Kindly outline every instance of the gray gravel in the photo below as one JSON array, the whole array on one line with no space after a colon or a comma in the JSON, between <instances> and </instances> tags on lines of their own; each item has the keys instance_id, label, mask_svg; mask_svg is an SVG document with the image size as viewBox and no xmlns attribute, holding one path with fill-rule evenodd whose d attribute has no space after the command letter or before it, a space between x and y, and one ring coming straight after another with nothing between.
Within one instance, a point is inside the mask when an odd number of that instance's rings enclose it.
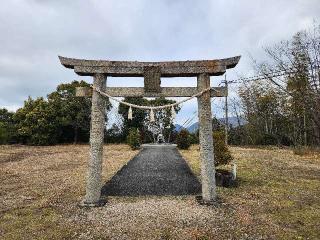
<instances>
[{"instance_id":1,"label":"gray gravel","mask_svg":"<svg viewBox=\"0 0 320 240\"><path fill-rule=\"evenodd\" d=\"M181 156L176 148L164 145L160 147L159 146L143 148L139 154L131 160L102 188L102 194L112 196L132 196L155 195L178 195L201 194L201 185L197 179L193 174L185 161Z\"/></svg>"},{"instance_id":2,"label":"gray gravel","mask_svg":"<svg viewBox=\"0 0 320 240\"><path fill-rule=\"evenodd\" d=\"M236 239L232 237L235 226L233 215L233 210L227 206L222 205L218 208L199 205L195 200L194 196L181 196L161 197L157 196L153 197L136 197L133 199L130 197L125 198L121 197L110 197L107 205L101 208L92 208L88 210L81 216L73 216L73 221L77 223L81 222L94 227L87 235L77 237L80 239L89 239L93 232L101 233L102 239L121 239L125 240L132 239L149 239L177 239L181 240L208 239Z\"/></svg>"}]
</instances>

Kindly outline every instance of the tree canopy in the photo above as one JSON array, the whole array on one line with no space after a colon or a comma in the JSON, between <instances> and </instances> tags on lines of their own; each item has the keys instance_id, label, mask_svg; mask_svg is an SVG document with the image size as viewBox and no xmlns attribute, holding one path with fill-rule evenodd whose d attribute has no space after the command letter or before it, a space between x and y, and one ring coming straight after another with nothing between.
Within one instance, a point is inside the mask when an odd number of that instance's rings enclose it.
<instances>
[{"instance_id":1,"label":"tree canopy","mask_svg":"<svg viewBox=\"0 0 320 240\"><path fill-rule=\"evenodd\" d=\"M16 130L14 141L20 143L35 145L49 145L59 143L68 143L87 142L89 137L91 106L91 98L77 97L75 95L75 88L81 86L89 86L89 84L83 81L73 81L72 83L64 84L60 84L55 91L49 94L48 95L47 99L41 97L34 99L30 97L24 102L24 106L10 115ZM8 114L3 109L0 113L1 124L3 125L3 122L8 122ZM111 104L107 101L107 111L111 109Z\"/></svg>"},{"instance_id":2,"label":"tree canopy","mask_svg":"<svg viewBox=\"0 0 320 240\"><path fill-rule=\"evenodd\" d=\"M239 90L242 112L248 124L244 127L239 127L247 144L262 144L309 145L320 145L320 139L320 47L320 26L315 26L313 30L297 32L290 40L280 42L273 46L265 48L267 60L263 62L255 62L255 67L258 74L265 76L265 80L250 82L244 82ZM284 74L277 77L268 75L271 72L280 72Z\"/></svg>"}]
</instances>

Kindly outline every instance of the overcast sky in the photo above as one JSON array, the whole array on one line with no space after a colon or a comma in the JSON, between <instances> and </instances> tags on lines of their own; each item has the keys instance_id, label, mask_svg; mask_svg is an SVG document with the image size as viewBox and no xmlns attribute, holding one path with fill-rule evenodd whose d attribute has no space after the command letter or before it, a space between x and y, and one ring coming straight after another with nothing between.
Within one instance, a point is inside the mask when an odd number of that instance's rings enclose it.
<instances>
[{"instance_id":1,"label":"overcast sky","mask_svg":"<svg viewBox=\"0 0 320 240\"><path fill-rule=\"evenodd\" d=\"M239 75L248 75L253 74L249 54L258 60L264 58L262 46L268 46L291 37L295 32L311 27L314 20L319 22L320 12L320 0L198 0L85 0L12 0L0 2L0 106L15 110L23 105L23 101L29 96L44 96L53 91L58 84L69 82L76 79L84 79L91 82L91 79L78 76L71 70L60 65L58 55L69 57L95 59L151 61L174 60L189 60L222 58L242 55L239 65L227 74L228 78L235 78ZM112 78L108 80L108 86L143 86L143 79L118 79ZM195 86L197 81L193 78L189 79L162 79L162 86ZM196 109L196 101L184 104L176 122L183 123ZM213 111L221 117L220 101L214 100L217 104L213 106ZM212 87L218 85L223 77L215 77L210 79Z\"/></svg>"}]
</instances>

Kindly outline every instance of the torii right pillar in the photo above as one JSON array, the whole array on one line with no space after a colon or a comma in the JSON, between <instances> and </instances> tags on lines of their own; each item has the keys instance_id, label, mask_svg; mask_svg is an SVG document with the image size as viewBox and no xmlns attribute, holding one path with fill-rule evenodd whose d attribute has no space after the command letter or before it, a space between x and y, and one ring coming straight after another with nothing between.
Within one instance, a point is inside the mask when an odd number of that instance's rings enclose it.
<instances>
[{"instance_id":1,"label":"torii right pillar","mask_svg":"<svg viewBox=\"0 0 320 240\"><path fill-rule=\"evenodd\" d=\"M217 196L216 191L215 173L214 156L214 152L212 128L211 98L209 90L205 93L198 97L199 130L200 154L201 167L202 189L202 201L207 204L209 204L215 201ZM197 78L197 83L198 91L202 91L210 87L210 76L207 74L200 74Z\"/></svg>"}]
</instances>

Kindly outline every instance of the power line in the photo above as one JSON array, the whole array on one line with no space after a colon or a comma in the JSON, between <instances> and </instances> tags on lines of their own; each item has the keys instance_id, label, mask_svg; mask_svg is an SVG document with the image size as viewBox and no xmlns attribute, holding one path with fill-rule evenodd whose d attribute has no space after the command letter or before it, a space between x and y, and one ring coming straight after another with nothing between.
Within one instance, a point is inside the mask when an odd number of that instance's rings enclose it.
<instances>
[{"instance_id":1,"label":"power line","mask_svg":"<svg viewBox=\"0 0 320 240\"><path fill-rule=\"evenodd\" d=\"M231 80L227 81L226 79L219 84L219 86L223 83L225 83L227 88L229 88L228 84L233 84L245 82L249 82L265 80L270 78L286 76L299 72L296 69L294 72L293 68L289 68L291 69L279 70L261 74L248 77L239 78L234 80ZM190 127L192 122L196 116L197 112L198 111L194 111L193 115L187 119L179 129ZM214 97L213 99L212 97L211 104L213 104ZM316 66L316 68L319 68L319 66Z\"/></svg>"},{"instance_id":2,"label":"power line","mask_svg":"<svg viewBox=\"0 0 320 240\"><path fill-rule=\"evenodd\" d=\"M184 127L191 122L189 121L192 121L197 114L198 111L197 110L193 112L193 116L188 118L179 129L180 130L187 127Z\"/></svg>"},{"instance_id":3,"label":"power line","mask_svg":"<svg viewBox=\"0 0 320 240\"><path fill-rule=\"evenodd\" d=\"M186 128L186 129L192 125L193 123L192 124L193 120L197 117L198 110L195 110L189 118L183 123L179 129L180 130L184 128ZM213 104L214 98L211 99L211 104Z\"/></svg>"},{"instance_id":4,"label":"power line","mask_svg":"<svg viewBox=\"0 0 320 240\"><path fill-rule=\"evenodd\" d=\"M234 80L229 80L228 83L231 84L246 82L258 81L276 77L286 76L300 72L297 70L288 69L286 70L279 70L261 74L248 77L239 78ZM315 66L314 69L318 69L320 68L319 66ZM223 80L219 85L222 85L220 84L225 82Z\"/></svg>"},{"instance_id":5,"label":"power line","mask_svg":"<svg viewBox=\"0 0 320 240\"><path fill-rule=\"evenodd\" d=\"M232 80L228 81L229 84L233 84L237 83L248 82L259 81L264 80L270 78L285 76L292 74L294 72L283 72L281 73L276 73L272 74L268 73L268 74L259 75L243 78L239 78L235 80Z\"/></svg>"},{"instance_id":6,"label":"power line","mask_svg":"<svg viewBox=\"0 0 320 240\"><path fill-rule=\"evenodd\" d=\"M192 124L192 122L195 118L197 116L198 110L195 110L189 118L182 124L178 130L180 131L181 129L186 128L186 129L192 125L191 122ZM214 98L211 99L211 105L213 102Z\"/></svg>"}]
</instances>

